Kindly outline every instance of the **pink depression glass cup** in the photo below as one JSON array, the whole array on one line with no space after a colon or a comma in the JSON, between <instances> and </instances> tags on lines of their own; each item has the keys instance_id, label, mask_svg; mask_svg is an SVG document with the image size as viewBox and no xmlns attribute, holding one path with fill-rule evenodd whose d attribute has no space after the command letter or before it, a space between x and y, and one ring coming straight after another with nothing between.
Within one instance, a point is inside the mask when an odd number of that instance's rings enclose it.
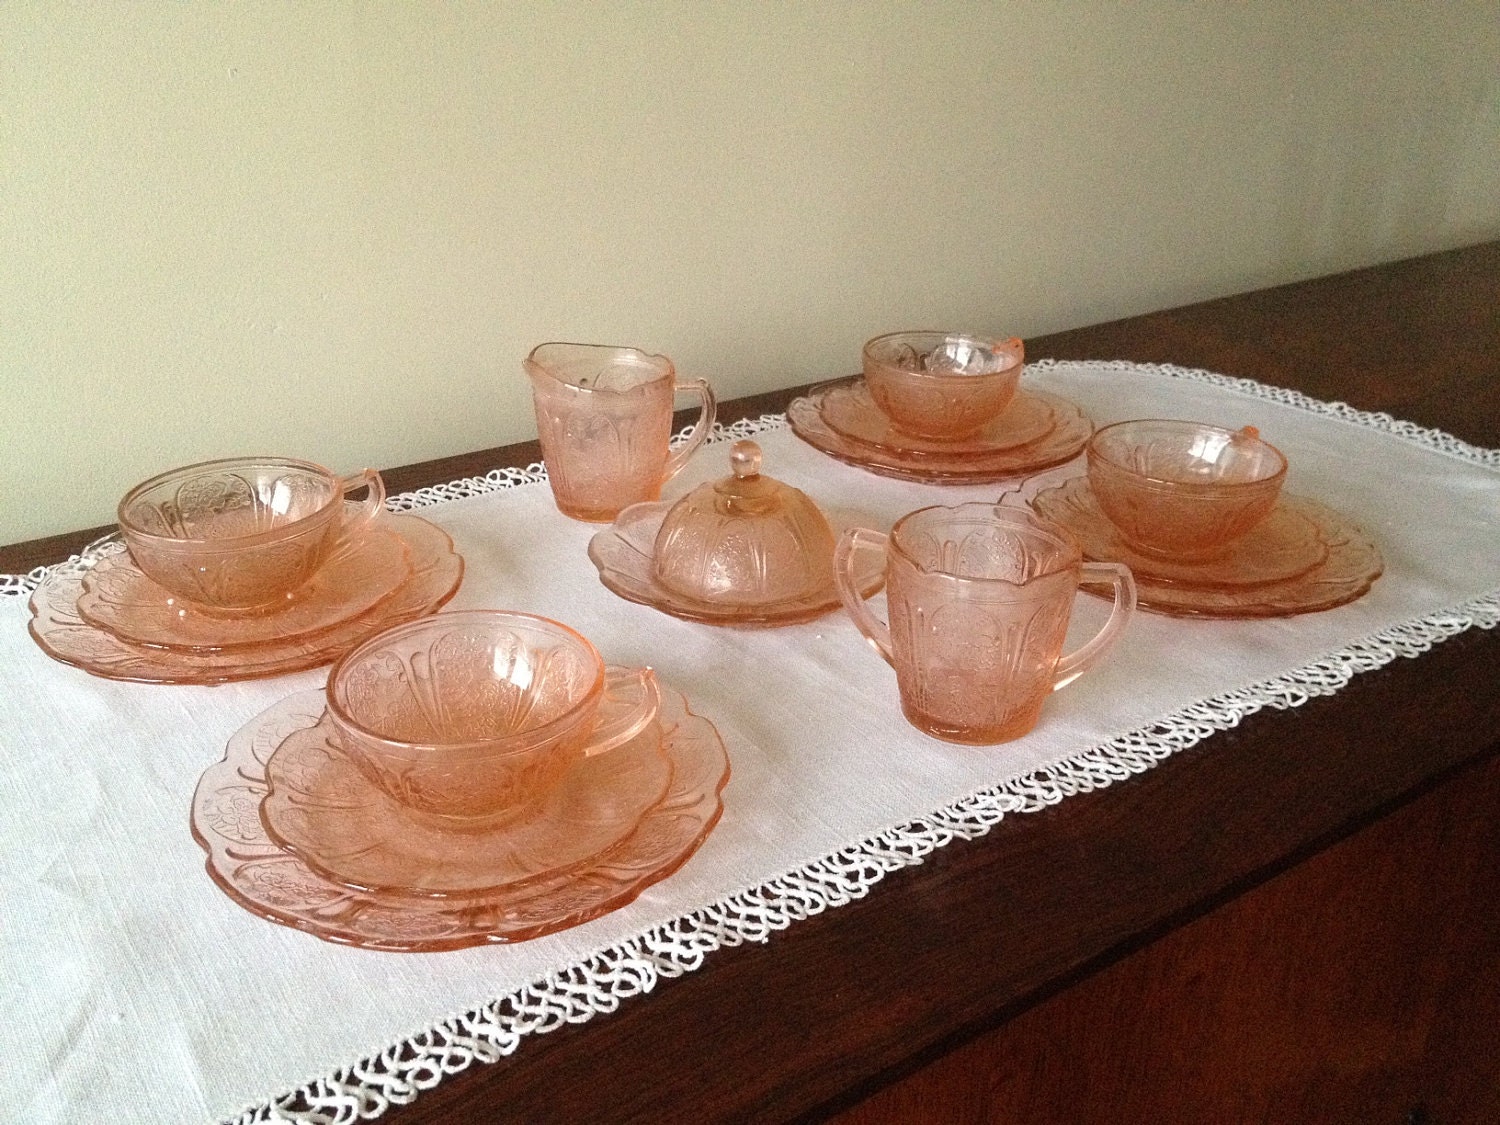
<instances>
[{"instance_id":1,"label":"pink depression glass cup","mask_svg":"<svg viewBox=\"0 0 1500 1125\"><path fill-rule=\"evenodd\" d=\"M1273 512L1288 469L1287 458L1251 427L1235 430L1184 420L1144 419L1117 423L1097 430L1087 448L1087 475L1100 507L1130 545L1144 553L1190 561L1208 560L1221 554Z\"/></svg>"},{"instance_id":2,"label":"pink depression glass cup","mask_svg":"<svg viewBox=\"0 0 1500 1125\"><path fill-rule=\"evenodd\" d=\"M1024 365L1024 344L1017 338L998 340L955 332L929 331L905 331L874 337L862 349L864 379L877 406L902 431L933 440L959 440L972 436L1005 410L1016 392Z\"/></svg>"},{"instance_id":3,"label":"pink depression glass cup","mask_svg":"<svg viewBox=\"0 0 1500 1125\"><path fill-rule=\"evenodd\" d=\"M1115 643L1135 609L1136 591L1130 570L1121 564L1082 562L1079 546L1064 529L1025 510L971 503L920 509L900 519L888 536L859 527L843 533L836 550L834 568L840 598L859 630L896 672L903 714L918 729L946 741L980 745L1012 740L1033 729L1047 696L1080 676ZM1113 583L1115 602L1109 618L1094 637L1066 657L1061 652L1081 577ZM867 550L884 551L889 625L874 614L855 588L855 554Z\"/></svg>"},{"instance_id":4,"label":"pink depression glass cup","mask_svg":"<svg viewBox=\"0 0 1500 1125\"><path fill-rule=\"evenodd\" d=\"M711 388L704 379L677 380L671 359L634 348L557 342L538 345L523 363L532 386L539 440L557 507L567 516L591 522L609 522L630 504L659 499L662 485L679 471L711 432L717 407ZM700 415L683 446L674 451L669 448L675 394L694 393L701 401Z\"/></svg>"},{"instance_id":5,"label":"pink depression glass cup","mask_svg":"<svg viewBox=\"0 0 1500 1125\"><path fill-rule=\"evenodd\" d=\"M525 814L541 802L581 757L613 750L641 733L657 716L660 692L650 668L606 668L595 646L571 628L547 618L507 611L470 611L432 615L385 631L348 652L331 670L327 686L328 712L343 750L370 781L415 814L446 828L487 827Z\"/></svg>"},{"instance_id":6,"label":"pink depression glass cup","mask_svg":"<svg viewBox=\"0 0 1500 1125\"><path fill-rule=\"evenodd\" d=\"M356 539L383 510L385 491L380 475L372 470L342 478L320 465L295 459L272 457L244 457L211 461L170 470L133 487L120 502L117 515L122 536L141 571L167 591L213 611L242 613L276 610L317 572L333 551ZM345 494L366 487L369 494L357 507L346 511Z\"/></svg>"}]
</instances>

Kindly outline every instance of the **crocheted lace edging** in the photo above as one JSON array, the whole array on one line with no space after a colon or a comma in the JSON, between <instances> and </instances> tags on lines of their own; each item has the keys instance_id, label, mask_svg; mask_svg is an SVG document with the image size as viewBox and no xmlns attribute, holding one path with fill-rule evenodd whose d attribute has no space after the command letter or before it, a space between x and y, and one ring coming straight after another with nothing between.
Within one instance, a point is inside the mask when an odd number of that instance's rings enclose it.
<instances>
[{"instance_id":1,"label":"crocheted lace edging","mask_svg":"<svg viewBox=\"0 0 1500 1125\"><path fill-rule=\"evenodd\" d=\"M651 991L659 981L695 971L713 950L766 940L798 921L861 898L888 873L915 864L952 841L978 838L1009 814L1035 812L1076 794L1099 790L1147 769L1264 708L1287 709L1340 690L1357 674L1377 669L1400 657L1415 657L1468 629L1500 626L1500 589L1463 604L1378 631L1291 672L1205 700L1033 773L984 789L923 817L891 827L816 861L714 902L423 1031L377 1054L250 1108L228 1121L238 1125L278 1122L335 1125L376 1118L392 1105L405 1105L448 1075L514 1053L524 1038L615 1011L623 1000ZM1460 459L1500 469L1500 452L1471 445L1441 431L1248 380L1174 366L1092 361L1065 366L1154 374L1203 382L1387 432ZM533 465L405 494L390 501L393 508L405 510L546 479L542 465ZM783 415L767 415L716 428L715 442L785 427ZM1064 363L1044 359L1032 366L1040 371Z\"/></svg>"}]
</instances>

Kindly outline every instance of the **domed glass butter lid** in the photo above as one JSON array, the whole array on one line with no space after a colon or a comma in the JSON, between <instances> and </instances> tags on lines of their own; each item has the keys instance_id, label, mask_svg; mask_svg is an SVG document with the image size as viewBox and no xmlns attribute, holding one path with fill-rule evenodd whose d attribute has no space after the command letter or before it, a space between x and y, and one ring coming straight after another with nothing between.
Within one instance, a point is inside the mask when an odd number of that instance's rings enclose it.
<instances>
[{"instance_id":1,"label":"domed glass butter lid","mask_svg":"<svg viewBox=\"0 0 1500 1125\"><path fill-rule=\"evenodd\" d=\"M655 540L654 565L656 580L674 593L708 603L759 607L802 599L833 588L832 563L835 538L827 520L811 499L799 490L760 473L761 451L755 441L739 440L730 449L731 475L713 483L701 485L675 504L666 515Z\"/></svg>"}]
</instances>

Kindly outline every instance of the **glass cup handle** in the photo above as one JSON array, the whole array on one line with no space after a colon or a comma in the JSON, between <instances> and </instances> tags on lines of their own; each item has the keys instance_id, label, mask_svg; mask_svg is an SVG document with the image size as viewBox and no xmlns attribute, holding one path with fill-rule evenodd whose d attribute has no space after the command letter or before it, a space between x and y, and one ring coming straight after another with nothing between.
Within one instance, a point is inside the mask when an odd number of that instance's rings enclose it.
<instances>
[{"instance_id":1,"label":"glass cup handle","mask_svg":"<svg viewBox=\"0 0 1500 1125\"><path fill-rule=\"evenodd\" d=\"M716 398L708 382L702 378L677 381L673 392L697 394L701 400L701 412L684 445L670 454L664 466L663 482L672 478L684 467L690 457L711 433L716 417Z\"/></svg>"},{"instance_id":2,"label":"glass cup handle","mask_svg":"<svg viewBox=\"0 0 1500 1125\"><path fill-rule=\"evenodd\" d=\"M1124 564L1085 562L1080 567L1081 579L1093 578L1110 581L1114 588L1114 606L1109 617L1096 635L1078 649L1060 659L1054 669L1053 691L1066 686L1077 678L1109 650L1117 640L1136 608L1137 594L1132 572Z\"/></svg>"},{"instance_id":3,"label":"glass cup handle","mask_svg":"<svg viewBox=\"0 0 1500 1125\"><path fill-rule=\"evenodd\" d=\"M842 604L856 626L868 642L887 663L894 665L888 624L877 616L869 607L854 578L853 559L860 550L879 550L883 556L887 548L888 535L863 528L851 528L842 534L835 548L833 563L835 585Z\"/></svg>"},{"instance_id":4,"label":"glass cup handle","mask_svg":"<svg viewBox=\"0 0 1500 1125\"><path fill-rule=\"evenodd\" d=\"M351 541L364 531L383 510L386 493L383 480L378 472L372 469L366 469L359 473L352 474L341 479L342 492L347 493L363 487L368 487L368 496L360 504L357 512L345 518L340 530L339 537L341 545Z\"/></svg>"},{"instance_id":5,"label":"glass cup handle","mask_svg":"<svg viewBox=\"0 0 1500 1125\"><path fill-rule=\"evenodd\" d=\"M585 752L590 757L618 748L640 734L656 717L660 707L660 688L654 672L650 667L636 668L606 666L605 683L596 721Z\"/></svg>"}]
</instances>

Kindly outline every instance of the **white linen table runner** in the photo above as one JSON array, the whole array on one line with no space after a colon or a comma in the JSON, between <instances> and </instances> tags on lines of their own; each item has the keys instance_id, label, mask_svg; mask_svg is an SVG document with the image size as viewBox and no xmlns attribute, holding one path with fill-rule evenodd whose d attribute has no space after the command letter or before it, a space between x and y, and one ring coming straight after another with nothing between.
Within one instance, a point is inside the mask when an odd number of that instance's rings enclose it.
<instances>
[{"instance_id":1,"label":"white linen table runner","mask_svg":"<svg viewBox=\"0 0 1500 1125\"><path fill-rule=\"evenodd\" d=\"M349 1120L351 1103L366 1117L436 1081L435 1055L450 1068L515 1050L526 1034L609 1011L626 996L696 966L722 943L764 939L810 912L865 894L884 872L1002 819L1139 771L1263 706L1289 707L1463 630L1500 622L1500 455L1429 430L1239 380L1163 366L1043 361L1028 367L1027 385L1075 399L1097 423L1161 415L1256 427L1291 459L1287 491L1317 498L1364 525L1382 549L1387 571L1364 599L1324 613L1259 621L1198 621L1140 613L1105 662L1049 701L1037 730L1012 744L976 750L920 736L900 716L893 675L842 614L774 631L725 629L684 622L614 597L599 582L585 549L596 528L561 517L537 471L499 473L394 499L451 533L468 569L452 608L514 608L558 618L589 636L610 663L650 664L722 732L733 768L721 824L684 868L623 909L575 929L526 943L435 954L392 954L340 947L251 916L214 887L188 829L188 804L201 771L220 758L231 735L280 698L322 686L327 670L212 688L107 682L49 660L27 637L26 578L0 582L0 698L0 1118L32 1123ZM938 487L885 479L836 462L797 440L778 417L732 426L668 486L667 499L728 472L726 436L754 436L764 450L764 471L811 494L823 507L881 529L917 506L998 497L1002 486ZM1078 637L1098 626L1107 604L1081 596L1074 621ZM1082 459L1024 483L1024 495L1082 472ZM280 1116L275 1101L312 1108Z\"/></svg>"}]
</instances>

